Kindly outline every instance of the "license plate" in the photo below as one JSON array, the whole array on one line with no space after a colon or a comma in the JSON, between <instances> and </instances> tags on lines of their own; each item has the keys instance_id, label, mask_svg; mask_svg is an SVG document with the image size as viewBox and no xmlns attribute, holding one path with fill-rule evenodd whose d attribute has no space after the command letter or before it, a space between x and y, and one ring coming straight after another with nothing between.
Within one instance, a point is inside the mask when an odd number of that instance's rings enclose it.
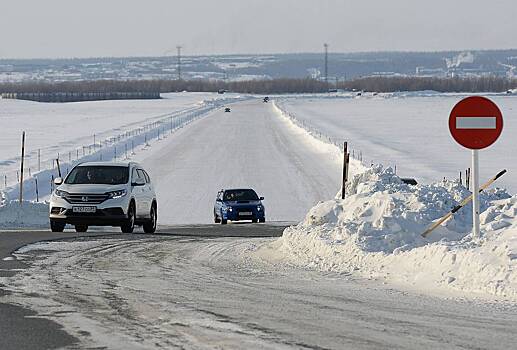
<instances>
[{"instance_id":1,"label":"license plate","mask_svg":"<svg viewBox=\"0 0 517 350\"><path fill-rule=\"evenodd\" d=\"M248 216L252 215L252 212L239 212L239 215L244 216Z\"/></svg>"},{"instance_id":2,"label":"license plate","mask_svg":"<svg viewBox=\"0 0 517 350\"><path fill-rule=\"evenodd\" d=\"M98 209L94 206L74 206L72 209L74 213L95 213L97 210Z\"/></svg>"}]
</instances>

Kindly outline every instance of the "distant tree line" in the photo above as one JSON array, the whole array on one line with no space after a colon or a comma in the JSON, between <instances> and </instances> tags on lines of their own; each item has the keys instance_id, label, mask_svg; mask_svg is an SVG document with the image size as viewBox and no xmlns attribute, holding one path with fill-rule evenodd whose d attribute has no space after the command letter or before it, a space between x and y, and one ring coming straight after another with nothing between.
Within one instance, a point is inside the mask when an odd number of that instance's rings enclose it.
<instances>
[{"instance_id":1,"label":"distant tree line","mask_svg":"<svg viewBox=\"0 0 517 350\"><path fill-rule=\"evenodd\" d=\"M138 92L159 93L186 91L199 92L209 92L226 91L240 93L273 94L294 93L321 93L334 88L349 90L356 90L382 92L432 90L440 92L503 92L517 87L517 80L491 76L487 77L459 78L403 77L368 77L339 82L337 86L333 82L328 84L323 81L309 78L301 79L273 79L238 81L196 80L109 80L54 82L42 82L0 83L0 93L107 93Z\"/></svg>"},{"instance_id":2,"label":"distant tree line","mask_svg":"<svg viewBox=\"0 0 517 350\"><path fill-rule=\"evenodd\" d=\"M447 78L421 77L367 77L339 83L338 87L343 89L350 90L354 89L357 90L379 92L414 91L432 90L439 92L504 92L508 90L517 88L517 79L510 79L502 77L490 76L485 77L473 77L465 78L461 77Z\"/></svg>"}]
</instances>

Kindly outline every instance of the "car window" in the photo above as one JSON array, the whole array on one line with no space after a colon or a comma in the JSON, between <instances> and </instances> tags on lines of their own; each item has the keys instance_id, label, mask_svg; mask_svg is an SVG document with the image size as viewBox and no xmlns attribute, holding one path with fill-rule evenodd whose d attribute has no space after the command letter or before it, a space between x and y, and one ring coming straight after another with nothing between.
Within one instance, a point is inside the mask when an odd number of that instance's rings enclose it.
<instances>
[{"instance_id":1,"label":"car window","mask_svg":"<svg viewBox=\"0 0 517 350\"><path fill-rule=\"evenodd\" d=\"M115 166L77 166L70 172L65 181L66 184L101 184L116 185L128 183L129 172L127 167Z\"/></svg>"},{"instance_id":2,"label":"car window","mask_svg":"<svg viewBox=\"0 0 517 350\"><path fill-rule=\"evenodd\" d=\"M146 183L150 183L151 182L150 178L148 174L145 170L142 170L146 181Z\"/></svg>"},{"instance_id":3,"label":"car window","mask_svg":"<svg viewBox=\"0 0 517 350\"><path fill-rule=\"evenodd\" d=\"M137 169L138 175L138 176L141 180L142 181L145 183L147 183L145 175L143 170L141 169Z\"/></svg>"},{"instance_id":4,"label":"car window","mask_svg":"<svg viewBox=\"0 0 517 350\"><path fill-rule=\"evenodd\" d=\"M242 190L229 190L224 192L224 200L227 201L241 201L259 200L258 196L254 190L249 189L246 189Z\"/></svg>"},{"instance_id":5,"label":"car window","mask_svg":"<svg viewBox=\"0 0 517 350\"><path fill-rule=\"evenodd\" d=\"M139 175L137 171L137 168L133 168L132 173L132 182L137 182L137 181L139 177Z\"/></svg>"}]
</instances>

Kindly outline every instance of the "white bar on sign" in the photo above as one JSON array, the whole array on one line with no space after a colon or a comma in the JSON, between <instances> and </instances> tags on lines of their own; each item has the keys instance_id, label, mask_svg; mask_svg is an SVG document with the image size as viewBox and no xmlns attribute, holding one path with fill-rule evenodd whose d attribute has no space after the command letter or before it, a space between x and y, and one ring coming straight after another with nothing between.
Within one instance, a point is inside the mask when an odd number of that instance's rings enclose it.
<instances>
[{"instance_id":1,"label":"white bar on sign","mask_svg":"<svg viewBox=\"0 0 517 350\"><path fill-rule=\"evenodd\" d=\"M496 129L496 117L490 117L456 117L456 129Z\"/></svg>"}]
</instances>

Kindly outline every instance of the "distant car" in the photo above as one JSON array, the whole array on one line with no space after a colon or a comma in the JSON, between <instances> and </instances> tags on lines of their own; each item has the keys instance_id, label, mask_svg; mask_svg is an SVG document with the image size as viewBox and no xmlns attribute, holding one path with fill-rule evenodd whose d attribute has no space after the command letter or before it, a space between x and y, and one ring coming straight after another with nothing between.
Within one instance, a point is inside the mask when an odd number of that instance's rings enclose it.
<instances>
[{"instance_id":1,"label":"distant car","mask_svg":"<svg viewBox=\"0 0 517 350\"><path fill-rule=\"evenodd\" d=\"M231 111L230 107L226 107L225 110L225 112L231 112Z\"/></svg>"},{"instance_id":2,"label":"distant car","mask_svg":"<svg viewBox=\"0 0 517 350\"><path fill-rule=\"evenodd\" d=\"M235 221L250 220L255 223L258 222L265 222L266 218L265 213L265 208L262 202L265 197L259 197L253 189L224 189L218 192L214 208L214 222L216 223L227 224L228 221Z\"/></svg>"},{"instance_id":3,"label":"distant car","mask_svg":"<svg viewBox=\"0 0 517 350\"><path fill-rule=\"evenodd\" d=\"M154 233L157 225L157 201L154 189L148 174L138 163L130 162L88 162L77 165L73 168L64 180L58 177L54 182L57 187L50 197L49 211L50 228L54 232L62 232L67 224L74 225L77 232L86 232L89 226L119 226L124 234L133 232L135 225L142 225L145 233Z\"/></svg>"},{"instance_id":4,"label":"distant car","mask_svg":"<svg viewBox=\"0 0 517 350\"><path fill-rule=\"evenodd\" d=\"M263 102L266 103L269 101L269 97L267 96L263 98Z\"/></svg>"}]
</instances>

